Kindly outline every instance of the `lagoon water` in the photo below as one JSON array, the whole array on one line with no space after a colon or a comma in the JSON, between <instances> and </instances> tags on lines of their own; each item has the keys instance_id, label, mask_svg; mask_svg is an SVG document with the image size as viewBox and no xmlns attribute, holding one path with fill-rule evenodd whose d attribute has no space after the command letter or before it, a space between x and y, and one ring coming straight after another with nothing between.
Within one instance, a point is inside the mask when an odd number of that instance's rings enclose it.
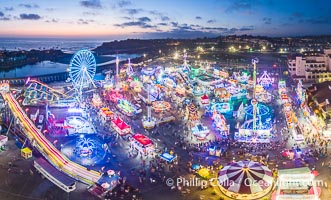
<instances>
[{"instance_id":1,"label":"lagoon water","mask_svg":"<svg viewBox=\"0 0 331 200\"><path fill-rule=\"evenodd\" d=\"M13 78L19 78L33 76L37 76L53 74L62 72L66 72L69 67L69 62L68 64L64 64L55 62L48 61L45 61L30 65L26 65L22 67L18 67L18 68L6 71L1 71L1 68L0 71L0 79ZM142 56L138 54L118 54L117 56L118 56L120 61L125 61L129 58L131 59L136 58ZM97 63L97 67L100 66L116 63L115 62L116 55L105 55L102 57L109 57L106 62L101 63Z\"/></svg>"},{"instance_id":2,"label":"lagoon water","mask_svg":"<svg viewBox=\"0 0 331 200\"><path fill-rule=\"evenodd\" d=\"M63 72L68 68L68 65L66 64L57 63L48 61L45 61L31 65L26 65L23 67L18 68L7 71L0 71L0 79L12 78L16 78L33 76L37 76L51 74Z\"/></svg>"}]
</instances>

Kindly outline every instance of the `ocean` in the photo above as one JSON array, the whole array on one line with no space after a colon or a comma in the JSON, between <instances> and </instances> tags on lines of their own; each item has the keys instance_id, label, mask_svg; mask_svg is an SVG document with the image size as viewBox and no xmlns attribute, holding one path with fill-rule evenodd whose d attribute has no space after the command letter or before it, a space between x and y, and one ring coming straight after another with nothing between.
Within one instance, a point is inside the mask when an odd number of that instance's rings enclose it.
<instances>
[{"instance_id":1,"label":"ocean","mask_svg":"<svg viewBox=\"0 0 331 200\"><path fill-rule=\"evenodd\" d=\"M20 50L28 50L35 49L39 50L48 49L60 49L64 51L65 52L71 53L82 49L92 49L96 47L101 45L104 40L96 40L88 39L90 40L74 39L65 39L53 38L55 39L49 38L41 38L37 39L33 38L0 38L0 50L7 50L11 51Z\"/></svg>"}]
</instances>

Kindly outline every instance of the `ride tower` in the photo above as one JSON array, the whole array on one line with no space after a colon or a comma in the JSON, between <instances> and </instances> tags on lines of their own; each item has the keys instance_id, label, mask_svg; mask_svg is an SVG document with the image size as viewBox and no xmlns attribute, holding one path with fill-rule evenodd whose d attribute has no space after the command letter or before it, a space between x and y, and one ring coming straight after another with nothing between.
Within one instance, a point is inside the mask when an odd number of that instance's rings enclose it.
<instances>
[{"instance_id":1,"label":"ride tower","mask_svg":"<svg viewBox=\"0 0 331 200\"><path fill-rule=\"evenodd\" d=\"M258 107L257 109L258 101L256 99L256 69L256 65L259 61L258 58L253 58L252 61L253 67L254 65L253 74L253 97L251 103L253 107L253 136L256 136L257 126L257 121Z\"/></svg>"},{"instance_id":2,"label":"ride tower","mask_svg":"<svg viewBox=\"0 0 331 200\"><path fill-rule=\"evenodd\" d=\"M150 91L151 91L151 87L150 83L148 83L147 94L147 99L146 103L147 109L147 117L144 117L143 122L142 120L143 126L146 129L153 129L156 125L156 121L153 117L152 119L151 112L151 104L152 104L150 96L151 96Z\"/></svg>"}]
</instances>

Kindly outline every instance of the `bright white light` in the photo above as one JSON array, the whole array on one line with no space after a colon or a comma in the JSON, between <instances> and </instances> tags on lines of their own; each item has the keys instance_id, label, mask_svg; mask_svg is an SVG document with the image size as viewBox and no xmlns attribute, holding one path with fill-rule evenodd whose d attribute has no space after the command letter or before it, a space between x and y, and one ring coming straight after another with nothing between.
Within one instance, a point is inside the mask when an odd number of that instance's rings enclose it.
<instances>
[{"instance_id":1,"label":"bright white light","mask_svg":"<svg viewBox=\"0 0 331 200\"><path fill-rule=\"evenodd\" d=\"M179 57L177 50L174 54L174 59L178 59L178 55Z\"/></svg>"},{"instance_id":2,"label":"bright white light","mask_svg":"<svg viewBox=\"0 0 331 200\"><path fill-rule=\"evenodd\" d=\"M79 108L70 108L69 107L68 112L75 113L79 113L83 112L83 110Z\"/></svg>"}]
</instances>

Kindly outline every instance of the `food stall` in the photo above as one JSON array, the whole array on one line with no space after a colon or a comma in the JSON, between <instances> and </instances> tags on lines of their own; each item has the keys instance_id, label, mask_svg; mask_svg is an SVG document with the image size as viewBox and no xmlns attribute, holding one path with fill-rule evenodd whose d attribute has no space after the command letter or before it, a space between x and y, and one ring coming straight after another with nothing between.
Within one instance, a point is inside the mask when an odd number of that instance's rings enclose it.
<instances>
[{"instance_id":1,"label":"food stall","mask_svg":"<svg viewBox=\"0 0 331 200\"><path fill-rule=\"evenodd\" d=\"M209 99L207 95L205 93L201 98L201 104L204 105L208 105L209 103Z\"/></svg>"},{"instance_id":2,"label":"food stall","mask_svg":"<svg viewBox=\"0 0 331 200\"><path fill-rule=\"evenodd\" d=\"M153 142L149 138L142 134L137 134L139 133L135 134L131 137L131 145L140 152L146 155L149 153L153 152L155 149Z\"/></svg>"},{"instance_id":3,"label":"food stall","mask_svg":"<svg viewBox=\"0 0 331 200\"><path fill-rule=\"evenodd\" d=\"M122 136L129 134L131 131L131 127L122 120L121 118L117 117L111 121L111 125L118 134Z\"/></svg>"}]
</instances>

